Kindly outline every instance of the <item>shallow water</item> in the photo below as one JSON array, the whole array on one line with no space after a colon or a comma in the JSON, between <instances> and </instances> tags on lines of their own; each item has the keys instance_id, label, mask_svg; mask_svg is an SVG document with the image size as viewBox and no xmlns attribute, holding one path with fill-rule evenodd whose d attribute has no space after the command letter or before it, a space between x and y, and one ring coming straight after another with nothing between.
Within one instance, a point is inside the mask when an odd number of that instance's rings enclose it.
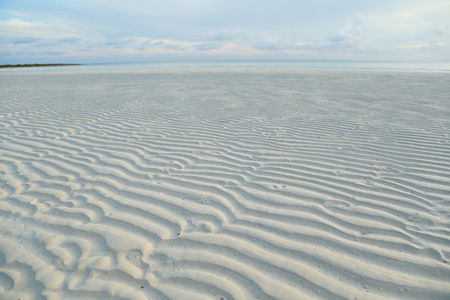
<instances>
[{"instance_id":1,"label":"shallow water","mask_svg":"<svg viewBox=\"0 0 450 300\"><path fill-rule=\"evenodd\" d=\"M279 68L302 69L325 69L358 70L363 70L400 71L429 72L450 72L450 62L406 62L364 61L306 61L296 60L237 60L233 61L227 60L203 60L201 61L165 61L116 63L88 64L76 66L45 67L46 70L104 70L138 70L168 68L266 68ZM12 68L10 69L1 69L0 72L21 72L28 71L39 72L43 68Z\"/></svg>"}]
</instances>

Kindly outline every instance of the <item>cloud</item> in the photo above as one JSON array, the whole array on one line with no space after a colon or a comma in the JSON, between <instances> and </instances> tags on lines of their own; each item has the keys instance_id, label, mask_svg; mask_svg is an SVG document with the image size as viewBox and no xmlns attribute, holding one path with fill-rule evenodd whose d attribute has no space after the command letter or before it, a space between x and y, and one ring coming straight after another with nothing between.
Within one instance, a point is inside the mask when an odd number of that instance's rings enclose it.
<instances>
[{"instance_id":1,"label":"cloud","mask_svg":"<svg viewBox=\"0 0 450 300\"><path fill-rule=\"evenodd\" d=\"M313 55L315 56L320 54L324 57L329 57L333 55L337 57L341 57L351 55L357 53L367 52L367 47L360 46L363 39L363 26L366 22L365 18L360 14L356 14L351 23L347 23L343 27L333 31L332 34L327 37L316 36L311 38L299 33L280 37L274 37L268 38L252 43L252 48L254 49L271 51L273 53L283 53L295 55Z\"/></svg>"},{"instance_id":2,"label":"cloud","mask_svg":"<svg viewBox=\"0 0 450 300\"><path fill-rule=\"evenodd\" d=\"M172 50L180 50L178 51L184 50L187 48L183 46L178 44L168 44L170 45L167 45L163 48L167 49Z\"/></svg>"},{"instance_id":3,"label":"cloud","mask_svg":"<svg viewBox=\"0 0 450 300\"><path fill-rule=\"evenodd\" d=\"M68 52L58 51L44 51L46 52L42 52L39 54L54 56L59 55L63 55L67 53Z\"/></svg>"},{"instance_id":4,"label":"cloud","mask_svg":"<svg viewBox=\"0 0 450 300\"><path fill-rule=\"evenodd\" d=\"M333 47L353 47L357 45L361 40L363 31L362 27L365 23L365 18L360 14L356 14L355 19L352 24L347 24L344 29L340 29L334 32L327 40Z\"/></svg>"},{"instance_id":5,"label":"cloud","mask_svg":"<svg viewBox=\"0 0 450 300\"><path fill-rule=\"evenodd\" d=\"M291 38L284 38L272 37L259 42L254 43L252 46L254 49L265 50L277 51L294 50L309 50L313 48L313 42L304 42L299 40L299 37Z\"/></svg>"},{"instance_id":6,"label":"cloud","mask_svg":"<svg viewBox=\"0 0 450 300\"><path fill-rule=\"evenodd\" d=\"M223 30L210 35L208 35L204 38L209 41L226 41L232 39L234 35L227 30Z\"/></svg>"},{"instance_id":7,"label":"cloud","mask_svg":"<svg viewBox=\"0 0 450 300\"><path fill-rule=\"evenodd\" d=\"M444 36L445 34L442 30L435 28L434 30L433 28L432 34L433 36L440 37Z\"/></svg>"},{"instance_id":8,"label":"cloud","mask_svg":"<svg viewBox=\"0 0 450 300\"><path fill-rule=\"evenodd\" d=\"M147 48L143 46L137 46L139 47L135 47L134 49L140 52L146 51Z\"/></svg>"},{"instance_id":9,"label":"cloud","mask_svg":"<svg viewBox=\"0 0 450 300\"><path fill-rule=\"evenodd\" d=\"M134 39L130 38L122 37L118 36L120 37L108 37L106 40L106 45L111 46L124 45L135 42L134 41Z\"/></svg>"},{"instance_id":10,"label":"cloud","mask_svg":"<svg viewBox=\"0 0 450 300\"><path fill-rule=\"evenodd\" d=\"M12 55L12 53L11 52L1 51L0 52L0 57L11 57Z\"/></svg>"},{"instance_id":11,"label":"cloud","mask_svg":"<svg viewBox=\"0 0 450 300\"><path fill-rule=\"evenodd\" d=\"M206 51L219 49L223 47L223 44L213 43L200 43L202 44L197 44L195 47L196 50L201 51Z\"/></svg>"},{"instance_id":12,"label":"cloud","mask_svg":"<svg viewBox=\"0 0 450 300\"><path fill-rule=\"evenodd\" d=\"M27 44L31 44L36 42L40 40L39 38L29 37L24 37L13 41L13 44L16 45Z\"/></svg>"},{"instance_id":13,"label":"cloud","mask_svg":"<svg viewBox=\"0 0 450 300\"><path fill-rule=\"evenodd\" d=\"M45 43L41 43L31 46L35 48L42 47L55 47L59 45L59 43L53 42L43 42Z\"/></svg>"},{"instance_id":14,"label":"cloud","mask_svg":"<svg viewBox=\"0 0 450 300\"><path fill-rule=\"evenodd\" d=\"M81 41L82 39L78 37L66 37L68 38L59 39L58 42L63 43L71 44L75 44Z\"/></svg>"},{"instance_id":15,"label":"cloud","mask_svg":"<svg viewBox=\"0 0 450 300\"><path fill-rule=\"evenodd\" d=\"M254 49L267 50L277 51L290 49L294 49L296 47L295 46L292 42L288 41L283 41L283 39L277 38L270 38L259 42L254 43L252 46Z\"/></svg>"},{"instance_id":16,"label":"cloud","mask_svg":"<svg viewBox=\"0 0 450 300\"><path fill-rule=\"evenodd\" d=\"M82 49L78 49L75 51L80 52L91 52L94 50L92 49L80 48Z\"/></svg>"}]
</instances>

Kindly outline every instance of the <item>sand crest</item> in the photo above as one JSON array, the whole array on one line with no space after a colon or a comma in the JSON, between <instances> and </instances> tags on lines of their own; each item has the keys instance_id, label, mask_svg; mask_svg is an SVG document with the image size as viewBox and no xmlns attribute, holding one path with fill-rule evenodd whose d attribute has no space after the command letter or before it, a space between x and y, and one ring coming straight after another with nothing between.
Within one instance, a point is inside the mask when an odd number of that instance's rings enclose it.
<instances>
[{"instance_id":1,"label":"sand crest","mask_svg":"<svg viewBox=\"0 0 450 300\"><path fill-rule=\"evenodd\" d=\"M450 73L428 73L258 68L180 69L126 70L60 70L0 73L0 299L441 299L450 299L450 104Z\"/></svg>"}]
</instances>

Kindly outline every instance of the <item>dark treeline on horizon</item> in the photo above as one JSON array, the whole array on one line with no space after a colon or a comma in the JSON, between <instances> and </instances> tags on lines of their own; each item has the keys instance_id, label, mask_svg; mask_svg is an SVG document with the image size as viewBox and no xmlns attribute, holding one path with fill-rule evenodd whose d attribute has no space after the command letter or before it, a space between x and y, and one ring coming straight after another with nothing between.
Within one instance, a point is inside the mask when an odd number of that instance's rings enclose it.
<instances>
[{"instance_id":1,"label":"dark treeline on horizon","mask_svg":"<svg viewBox=\"0 0 450 300\"><path fill-rule=\"evenodd\" d=\"M19 64L13 65L7 64L9 65L0 65L0 68L12 68L29 67L43 67L60 66L64 66L81 65L79 64Z\"/></svg>"}]
</instances>

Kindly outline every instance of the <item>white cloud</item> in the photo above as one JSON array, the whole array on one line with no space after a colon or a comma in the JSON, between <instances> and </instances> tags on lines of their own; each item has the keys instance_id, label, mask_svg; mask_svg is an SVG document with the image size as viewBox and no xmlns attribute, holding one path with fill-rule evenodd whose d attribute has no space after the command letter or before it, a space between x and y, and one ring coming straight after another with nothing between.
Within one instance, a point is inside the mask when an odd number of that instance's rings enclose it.
<instances>
[{"instance_id":1,"label":"white cloud","mask_svg":"<svg viewBox=\"0 0 450 300\"><path fill-rule=\"evenodd\" d=\"M362 27L365 22L365 18L360 14L356 14L354 21L350 24L346 24L345 28L335 31L327 40L331 45L328 46L341 47L355 47L360 41L362 37L363 31Z\"/></svg>"},{"instance_id":2,"label":"white cloud","mask_svg":"<svg viewBox=\"0 0 450 300\"><path fill-rule=\"evenodd\" d=\"M309 40L301 34L297 34L286 37L270 37L254 43L251 45L256 49L284 52L289 51L288 53L307 54L312 54L317 55L317 51L329 51L335 49L355 48L362 40L363 32L363 26L366 22L362 14L356 14L352 22L344 25L342 29L335 30L328 38L317 36Z\"/></svg>"}]
</instances>

